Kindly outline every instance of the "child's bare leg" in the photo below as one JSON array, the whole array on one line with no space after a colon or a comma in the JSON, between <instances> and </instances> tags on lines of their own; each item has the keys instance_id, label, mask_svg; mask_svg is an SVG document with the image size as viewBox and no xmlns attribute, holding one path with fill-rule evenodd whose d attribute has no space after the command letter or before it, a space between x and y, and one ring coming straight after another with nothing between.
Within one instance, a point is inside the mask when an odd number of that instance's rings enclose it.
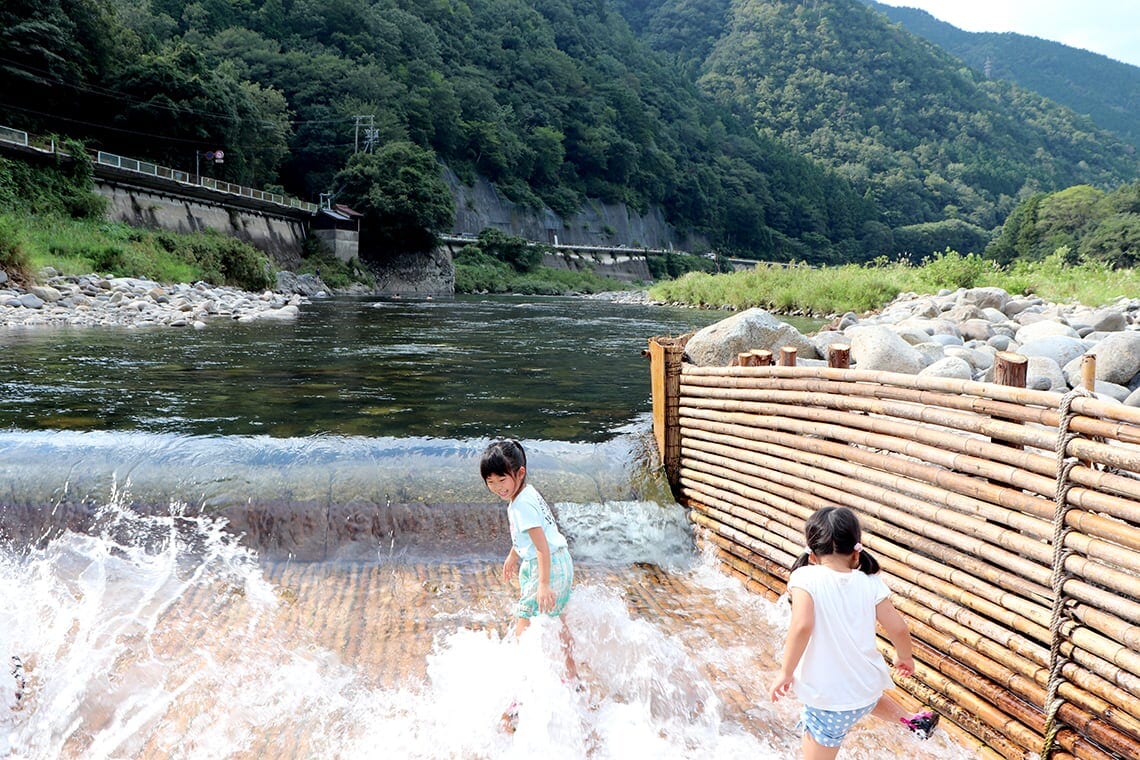
<instances>
[{"instance_id":1,"label":"child's bare leg","mask_svg":"<svg viewBox=\"0 0 1140 760\"><path fill-rule=\"evenodd\" d=\"M872 711L872 715L893 724L897 724L901 720L910 716L896 699L888 693L884 693Z\"/></svg>"},{"instance_id":2,"label":"child's bare leg","mask_svg":"<svg viewBox=\"0 0 1140 760\"><path fill-rule=\"evenodd\" d=\"M804 760L834 760L839 753L840 747L829 747L822 745L815 741L806 730L803 735L802 746L802 751Z\"/></svg>"},{"instance_id":3,"label":"child's bare leg","mask_svg":"<svg viewBox=\"0 0 1140 760\"><path fill-rule=\"evenodd\" d=\"M578 679L578 673L572 652L573 646L573 639L569 628L564 617L559 616L562 626L560 634L565 660L565 665L568 679Z\"/></svg>"},{"instance_id":4,"label":"child's bare leg","mask_svg":"<svg viewBox=\"0 0 1140 760\"><path fill-rule=\"evenodd\" d=\"M516 637L520 636L529 626L530 622L530 618L521 617L516 618L515 633Z\"/></svg>"}]
</instances>

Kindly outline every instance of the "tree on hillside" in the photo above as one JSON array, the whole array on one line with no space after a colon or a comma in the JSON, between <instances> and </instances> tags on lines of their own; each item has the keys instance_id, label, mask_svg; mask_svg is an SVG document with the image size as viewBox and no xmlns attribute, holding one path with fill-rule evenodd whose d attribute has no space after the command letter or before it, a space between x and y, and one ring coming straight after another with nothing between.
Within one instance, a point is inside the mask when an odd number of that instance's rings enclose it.
<instances>
[{"instance_id":1,"label":"tree on hillside","mask_svg":"<svg viewBox=\"0 0 1140 760\"><path fill-rule=\"evenodd\" d=\"M997 238L986 250L986 255L1004 265L1016 260L1035 261L1043 259L1062 249L1087 260L1100 262L1115 267L1132 267L1140 263L1140 182L1107 193L1086 185L1078 185L1050 194L1039 194L1025 200L1010 215Z\"/></svg>"},{"instance_id":2,"label":"tree on hillside","mask_svg":"<svg viewBox=\"0 0 1140 760\"><path fill-rule=\"evenodd\" d=\"M357 153L350 158L346 167L336 175L338 199L364 215L362 248L383 255L396 252L426 252L437 246L440 234L450 229L454 216L454 203L449 189L442 177L441 167L433 153L406 140L386 143L374 153Z\"/></svg>"}]
</instances>

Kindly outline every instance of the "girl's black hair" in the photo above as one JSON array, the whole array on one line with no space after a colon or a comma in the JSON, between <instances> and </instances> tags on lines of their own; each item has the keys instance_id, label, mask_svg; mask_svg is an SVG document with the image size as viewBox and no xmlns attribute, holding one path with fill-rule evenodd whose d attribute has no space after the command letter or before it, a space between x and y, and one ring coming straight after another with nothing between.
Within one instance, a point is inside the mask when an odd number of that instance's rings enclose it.
<instances>
[{"instance_id":1,"label":"girl's black hair","mask_svg":"<svg viewBox=\"0 0 1140 760\"><path fill-rule=\"evenodd\" d=\"M526 454L521 444L516 439L503 439L490 443L484 451L480 463L480 471L483 481L492 475L506 476L513 475L526 465Z\"/></svg>"},{"instance_id":2,"label":"girl's black hair","mask_svg":"<svg viewBox=\"0 0 1140 760\"><path fill-rule=\"evenodd\" d=\"M829 506L820 509L811 515L805 523L804 530L807 548L811 551L801 554L792 566L793 570L808 564L810 553L814 553L817 557L832 554L848 555L854 552L856 544L861 543L861 528L858 518L852 510L846 507ZM878 573L880 569L878 561L865 549L860 550L858 569L867 574L872 575Z\"/></svg>"}]
</instances>

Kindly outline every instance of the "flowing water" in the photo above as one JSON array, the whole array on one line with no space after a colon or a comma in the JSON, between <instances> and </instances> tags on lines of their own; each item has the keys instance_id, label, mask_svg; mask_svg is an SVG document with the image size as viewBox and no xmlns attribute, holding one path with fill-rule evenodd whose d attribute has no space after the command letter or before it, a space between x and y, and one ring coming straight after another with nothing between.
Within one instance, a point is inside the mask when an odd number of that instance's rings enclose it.
<instances>
[{"instance_id":1,"label":"flowing water","mask_svg":"<svg viewBox=\"0 0 1140 760\"><path fill-rule=\"evenodd\" d=\"M786 627L786 608L749 594L700 554L687 520L657 475L649 438L647 362L639 353L650 335L682 333L715 320L715 314L570 299L473 298L411 302L332 299L307 306L296 324L212 325L204 330L31 330L0 333L0 656L0 758L514 758L542 753L549 758L795 758L795 703L764 698ZM533 482L553 501L577 562L575 593L566 615L582 677L581 692L562 681L558 625L539 622L517 640L508 634L512 589L497 577L508 544L501 504L492 503L477 476L477 457L489 437L515 435L527 445ZM852 734L841 758L972 758L942 735L921 746L894 728L865 724ZM517 733L502 732L498 716L511 700L521 703Z\"/></svg>"}]
</instances>

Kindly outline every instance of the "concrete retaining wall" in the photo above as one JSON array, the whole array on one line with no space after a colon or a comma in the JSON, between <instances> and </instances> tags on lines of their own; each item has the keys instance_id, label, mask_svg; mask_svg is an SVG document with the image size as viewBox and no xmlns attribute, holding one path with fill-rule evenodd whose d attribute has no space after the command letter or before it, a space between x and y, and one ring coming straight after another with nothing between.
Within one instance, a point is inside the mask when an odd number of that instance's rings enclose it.
<instances>
[{"instance_id":1,"label":"concrete retaining wall","mask_svg":"<svg viewBox=\"0 0 1140 760\"><path fill-rule=\"evenodd\" d=\"M306 215L291 215L230 204L223 198L198 199L132 184L99 178L96 182L96 190L109 200L107 218L134 226L184 233L200 232L209 229L247 242L270 255L279 266L289 269L299 264L306 235Z\"/></svg>"}]
</instances>

